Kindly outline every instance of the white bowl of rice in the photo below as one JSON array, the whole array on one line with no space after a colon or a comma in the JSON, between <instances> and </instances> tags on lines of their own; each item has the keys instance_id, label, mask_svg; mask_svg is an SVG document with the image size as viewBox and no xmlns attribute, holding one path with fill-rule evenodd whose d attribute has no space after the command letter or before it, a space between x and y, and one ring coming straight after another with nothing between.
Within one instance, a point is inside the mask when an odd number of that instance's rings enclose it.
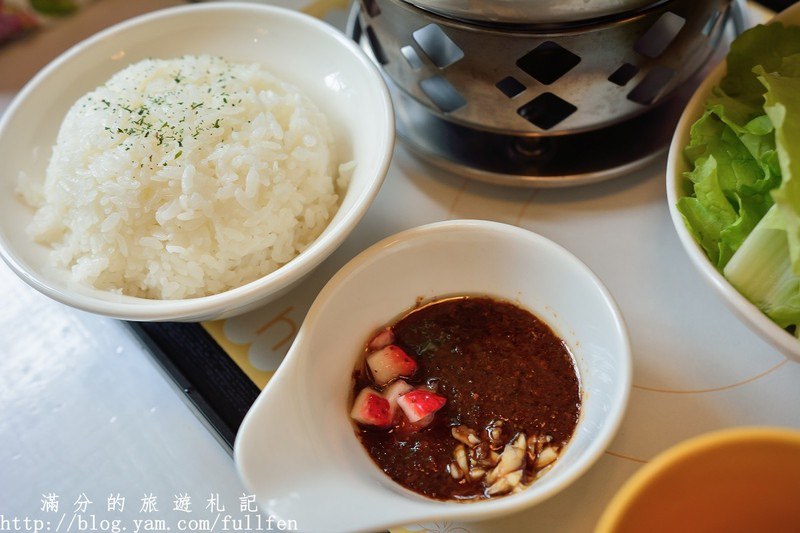
<instances>
[{"instance_id":1,"label":"white bowl of rice","mask_svg":"<svg viewBox=\"0 0 800 533\"><path fill-rule=\"evenodd\" d=\"M127 320L152 321L193 321L217 319L252 310L287 291L334 251L359 222L379 190L389 166L394 142L394 123L390 98L379 72L357 46L328 24L292 10L245 3L208 3L159 11L116 25L73 47L41 71L18 95L0 121L0 246L2 257L21 278L46 295L79 309Z\"/></svg>"}]
</instances>

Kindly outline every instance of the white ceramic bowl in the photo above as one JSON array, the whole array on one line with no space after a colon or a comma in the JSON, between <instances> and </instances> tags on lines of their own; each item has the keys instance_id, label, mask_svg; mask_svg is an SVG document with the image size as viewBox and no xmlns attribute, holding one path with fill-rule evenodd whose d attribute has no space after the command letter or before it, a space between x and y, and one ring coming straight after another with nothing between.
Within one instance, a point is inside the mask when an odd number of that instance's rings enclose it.
<instances>
[{"instance_id":1,"label":"white ceramic bowl","mask_svg":"<svg viewBox=\"0 0 800 533\"><path fill-rule=\"evenodd\" d=\"M313 304L287 356L246 417L237 436L234 455L242 479L265 513L296 522L301 531L378 531L394 525L439 520L479 520L514 511L549 498L585 472L607 447L623 416L631 381L631 358L627 332L617 307L604 286L585 265L557 244L522 228L486 221L449 221L415 228L387 238L358 255L331 279ZM546 321L569 347L575 358L582 386L582 411L574 436L553 469L525 491L510 496L466 504L431 500L406 490L381 472L364 450L349 419L348 400L353 372L366 335L413 307L417 299L482 293L516 302Z\"/></svg>"},{"instance_id":2,"label":"white ceramic bowl","mask_svg":"<svg viewBox=\"0 0 800 533\"><path fill-rule=\"evenodd\" d=\"M394 121L390 98L379 72L356 45L328 24L295 11L246 3L210 3L179 7L156 12L116 25L71 48L36 75L14 100L0 121L0 253L13 270L34 288L63 303L92 312L130 320L203 320L230 316L258 306L288 289L333 252L361 219L380 188L391 160L394 140ZM46 273L47 249L32 242L25 230L34 213L20 201L14 191L21 170L29 176L43 175L61 122L68 109L79 97L101 84L124 67L143 58L171 58L189 54L212 54L234 61L262 63L281 78L300 87L328 116L336 139L340 161L354 160L358 163L341 207L323 234L299 256L275 272L239 288L212 296L174 301L152 300L116 295L109 292L70 286Z\"/></svg>"},{"instance_id":3,"label":"white ceramic bowl","mask_svg":"<svg viewBox=\"0 0 800 533\"><path fill-rule=\"evenodd\" d=\"M800 361L800 341L772 321L735 289L710 262L705 253L688 230L676 205L678 200L686 194L683 188L686 179L683 175L689 168L683 154L684 149L689 143L691 125L703 114L704 105L714 86L718 85L727 70L724 62L715 68L699 87L689 102L680 119L669 149L666 175L667 179L667 196L671 218L683 246L692 262L700 272L705 280L711 284L732 312L747 326L787 357ZM773 19L788 24L800 24L800 4L795 4L778 15Z\"/></svg>"}]
</instances>

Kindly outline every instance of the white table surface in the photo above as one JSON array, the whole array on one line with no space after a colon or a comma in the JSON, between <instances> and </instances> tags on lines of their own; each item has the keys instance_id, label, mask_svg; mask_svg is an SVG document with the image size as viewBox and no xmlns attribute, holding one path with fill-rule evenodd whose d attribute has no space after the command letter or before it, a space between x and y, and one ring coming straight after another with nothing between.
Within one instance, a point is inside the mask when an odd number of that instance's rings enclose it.
<instances>
[{"instance_id":1,"label":"white table surface","mask_svg":"<svg viewBox=\"0 0 800 533\"><path fill-rule=\"evenodd\" d=\"M221 505L238 518L243 491L230 456L184 402L183 397L155 363L137 338L120 322L71 309L46 298L23 283L0 260L0 468L0 532L16 528L13 518L51 520L53 532L64 512L67 517L60 530L64 531L82 493L91 501L86 513L96 512L97 527L102 519L119 519L133 532L133 519L165 518L175 527L178 519L215 517L206 508L208 499L218 494ZM186 3L179 0L101 0L73 16L20 41L0 47L0 115L7 108L14 95L32 75L69 46L114 23L154 9ZM59 513L41 512L43 495L58 495ZM176 496L189 494L191 514L172 510ZM126 498L122 512L107 512L110 493ZM155 495L157 513L140 513L143 497Z\"/></svg>"},{"instance_id":2,"label":"white table surface","mask_svg":"<svg viewBox=\"0 0 800 533\"><path fill-rule=\"evenodd\" d=\"M626 417L617 438L591 471L564 492L534 509L488 524L465 525L464 531L520 531L521 524L556 532L589 531L613 493L640 465L674 443L710 430L739 425L772 425L800 427L800 366L787 360L741 324L697 273L682 250L668 216L664 188L664 158L630 176L577 189L538 191L498 188L447 175L411 157L402 147L398 147L387 181L362 224L310 281L287 298L299 301L298 313L335 268L368 244L404 228L448 218L486 218L519 225L559 242L586 262L610 288L629 324L635 362L634 387ZM92 501L85 512L99 520L120 518L127 531L134 531L136 519L164 518L173 531L179 519L215 517L206 507L208 498L217 493L226 510L238 518L243 491L230 456L196 417L138 340L119 322L70 309L33 291L0 263L0 532L15 529L13 518L50 521L53 532L62 516L69 522L82 494ZM61 37L67 43L73 34L57 29L0 51L0 114L17 88L8 80L26 69L14 67L14 57L44 58ZM106 509L110 493L126 498L123 513ZM192 514L173 510L176 497L190 496ZM43 496L58 495L59 512L43 512ZM157 513L142 512L143 497L156 496ZM430 529L456 531L458 526L441 524ZM98 17L109 17L113 10L97 7ZM147 0L151 5L176 3Z\"/></svg>"}]
</instances>

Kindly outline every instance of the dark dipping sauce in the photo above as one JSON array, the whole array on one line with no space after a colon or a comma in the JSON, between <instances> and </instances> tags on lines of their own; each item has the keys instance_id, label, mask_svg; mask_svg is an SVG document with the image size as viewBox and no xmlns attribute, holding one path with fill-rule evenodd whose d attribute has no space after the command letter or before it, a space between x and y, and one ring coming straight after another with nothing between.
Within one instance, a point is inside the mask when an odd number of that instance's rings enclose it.
<instances>
[{"instance_id":1,"label":"dark dipping sauce","mask_svg":"<svg viewBox=\"0 0 800 533\"><path fill-rule=\"evenodd\" d=\"M390 430L359 426L357 431L362 443L377 465L396 482L415 492L440 500L487 499L486 487L480 480L454 479L448 470L457 443L451 432L453 427L465 425L483 435L494 422L501 420L504 444L519 432L552 436L551 444L562 449L574 432L580 412L580 386L573 360L563 341L543 322L529 312L511 303L486 297L455 297L436 301L412 310L392 326L396 343L418 362L419 368L407 381L414 386L426 384L448 400L430 425L416 432L408 433L395 428ZM372 383L364 369L355 372L354 394ZM523 482L527 485L537 477L533 462L529 460L523 475Z\"/></svg>"}]
</instances>

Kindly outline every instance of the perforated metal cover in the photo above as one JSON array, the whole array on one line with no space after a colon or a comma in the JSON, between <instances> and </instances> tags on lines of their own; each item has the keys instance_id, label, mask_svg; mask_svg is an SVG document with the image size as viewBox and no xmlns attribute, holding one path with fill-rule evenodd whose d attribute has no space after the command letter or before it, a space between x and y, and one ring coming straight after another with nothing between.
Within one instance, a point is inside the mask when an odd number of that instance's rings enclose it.
<instances>
[{"instance_id":1,"label":"perforated metal cover","mask_svg":"<svg viewBox=\"0 0 800 533\"><path fill-rule=\"evenodd\" d=\"M428 11L461 20L513 24L559 24L581 22L616 16L626 16L650 6L665 2L650 0L404 0Z\"/></svg>"},{"instance_id":2,"label":"perforated metal cover","mask_svg":"<svg viewBox=\"0 0 800 533\"><path fill-rule=\"evenodd\" d=\"M552 28L476 24L434 14L403 0L361 0L361 9L354 15L351 35L374 57L390 85L397 115L398 134L412 149L443 166L483 180L513 184L558 186L593 181L625 171L651 157L665 146L684 103L696 82L696 75L723 43L736 32L727 32L740 13L738 0L675 0L659 3L626 18L576 26Z\"/></svg>"},{"instance_id":3,"label":"perforated metal cover","mask_svg":"<svg viewBox=\"0 0 800 533\"><path fill-rule=\"evenodd\" d=\"M457 123L505 134L554 134L575 133L609 126L637 115L670 95L702 65L716 47L727 17L730 0L675 0L621 21L556 31L480 26L437 16L401 0L362 0L365 32L372 50L384 71L400 89L423 105Z\"/></svg>"}]
</instances>

